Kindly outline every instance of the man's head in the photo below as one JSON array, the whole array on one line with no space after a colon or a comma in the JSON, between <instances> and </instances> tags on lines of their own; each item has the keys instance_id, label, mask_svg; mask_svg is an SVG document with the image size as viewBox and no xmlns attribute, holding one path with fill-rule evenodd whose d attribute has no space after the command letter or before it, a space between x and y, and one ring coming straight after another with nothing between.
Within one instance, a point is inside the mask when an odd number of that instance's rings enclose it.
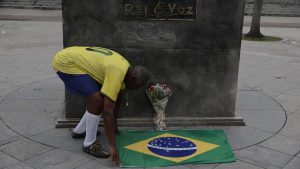
<instances>
[{"instance_id":1,"label":"man's head","mask_svg":"<svg viewBox=\"0 0 300 169\"><path fill-rule=\"evenodd\" d=\"M150 74L147 68L142 66L134 66L129 68L125 78L125 84L127 89L132 90L137 89L143 86L149 80L150 76Z\"/></svg>"}]
</instances>

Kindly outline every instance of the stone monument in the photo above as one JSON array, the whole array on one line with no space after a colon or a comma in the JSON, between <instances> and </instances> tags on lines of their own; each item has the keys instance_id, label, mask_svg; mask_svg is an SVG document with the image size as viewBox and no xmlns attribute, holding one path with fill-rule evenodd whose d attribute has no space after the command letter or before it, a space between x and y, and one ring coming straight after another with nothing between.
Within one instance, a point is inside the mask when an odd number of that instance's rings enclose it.
<instances>
[{"instance_id":1,"label":"stone monument","mask_svg":"<svg viewBox=\"0 0 300 169\"><path fill-rule=\"evenodd\" d=\"M244 0L100 0L64 0L62 5L63 9L63 21L64 47L75 46L98 46L108 48L116 51L122 55L133 65L145 65L151 70L154 81L165 82L169 85L173 92L166 110L167 126L225 125L244 125L243 119L235 112L235 104L242 32L244 8ZM122 105L119 120L119 126L153 126L152 119L154 111L145 93L145 88L128 93L128 106ZM66 94L66 118L58 120L57 127L66 127L74 125L85 112L84 99L78 96Z\"/></svg>"}]
</instances>

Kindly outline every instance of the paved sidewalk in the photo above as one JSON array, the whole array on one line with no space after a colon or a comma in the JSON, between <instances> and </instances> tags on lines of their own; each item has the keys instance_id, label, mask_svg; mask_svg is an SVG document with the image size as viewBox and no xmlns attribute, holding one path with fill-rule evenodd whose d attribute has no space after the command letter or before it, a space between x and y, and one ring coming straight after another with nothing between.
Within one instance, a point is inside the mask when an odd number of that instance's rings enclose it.
<instances>
[{"instance_id":1,"label":"paved sidewalk","mask_svg":"<svg viewBox=\"0 0 300 169\"><path fill-rule=\"evenodd\" d=\"M111 164L109 159L97 159L83 153L81 149L83 140L75 140L70 137L69 129L54 129L56 119L60 117L64 106L64 90L62 82L58 79L51 67L51 60L55 53L62 48L62 26L61 21L47 18L48 16L59 17L59 12L53 11L54 15L41 11L20 10L19 13L31 16L39 15L43 17L35 20L29 19L25 21L18 20L1 20L2 15L12 16L15 12L7 13L0 9L0 109L0 169L65 169L114 168ZM263 34L274 36L280 36L286 40L279 42L257 42L243 41L242 47L236 111L245 119L247 126L233 127L198 127L202 128L219 128L225 131L238 159L236 163L221 164L189 165L170 167L163 167L169 169L235 169L239 168L246 169L299 169L300 163L300 50L300 27L276 27L277 18L270 18L274 27L262 27ZM248 31L250 27L244 26L244 32ZM105 138L99 137L106 146ZM13 17L18 18L19 14Z\"/></svg>"}]
</instances>

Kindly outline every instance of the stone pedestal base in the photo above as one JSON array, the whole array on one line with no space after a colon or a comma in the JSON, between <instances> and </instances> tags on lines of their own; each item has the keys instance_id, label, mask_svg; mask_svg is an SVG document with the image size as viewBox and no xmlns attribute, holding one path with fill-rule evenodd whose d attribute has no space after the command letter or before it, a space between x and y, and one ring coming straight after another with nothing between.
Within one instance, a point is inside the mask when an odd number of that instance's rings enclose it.
<instances>
[{"instance_id":1,"label":"stone pedestal base","mask_svg":"<svg viewBox=\"0 0 300 169\"><path fill-rule=\"evenodd\" d=\"M212 126L243 126L246 124L245 123L242 118L243 117L237 116L233 117L167 117L166 119L166 123L167 127L186 127L205 126L209 125ZM139 118L120 118L118 119L118 123L119 127L154 127L153 121L153 117L143 117ZM80 119L78 118L60 118L62 119L58 119L56 124L56 128L73 128L78 123ZM101 121L99 125L103 127L103 121Z\"/></svg>"}]
</instances>

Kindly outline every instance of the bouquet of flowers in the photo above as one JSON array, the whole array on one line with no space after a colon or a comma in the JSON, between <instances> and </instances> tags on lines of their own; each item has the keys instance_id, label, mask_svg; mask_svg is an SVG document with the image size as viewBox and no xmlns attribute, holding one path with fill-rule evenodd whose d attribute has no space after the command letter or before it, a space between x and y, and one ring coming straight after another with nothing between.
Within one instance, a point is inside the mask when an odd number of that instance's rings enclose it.
<instances>
[{"instance_id":1,"label":"bouquet of flowers","mask_svg":"<svg viewBox=\"0 0 300 169\"><path fill-rule=\"evenodd\" d=\"M146 91L147 95L155 110L156 114L154 117L154 124L156 125L156 129L159 130L164 130L166 127L164 120L165 120L165 109L168 102L168 98L172 95L172 92L170 88L164 83L150 83L147 88Z\"/></svg>"}]
</instances>

